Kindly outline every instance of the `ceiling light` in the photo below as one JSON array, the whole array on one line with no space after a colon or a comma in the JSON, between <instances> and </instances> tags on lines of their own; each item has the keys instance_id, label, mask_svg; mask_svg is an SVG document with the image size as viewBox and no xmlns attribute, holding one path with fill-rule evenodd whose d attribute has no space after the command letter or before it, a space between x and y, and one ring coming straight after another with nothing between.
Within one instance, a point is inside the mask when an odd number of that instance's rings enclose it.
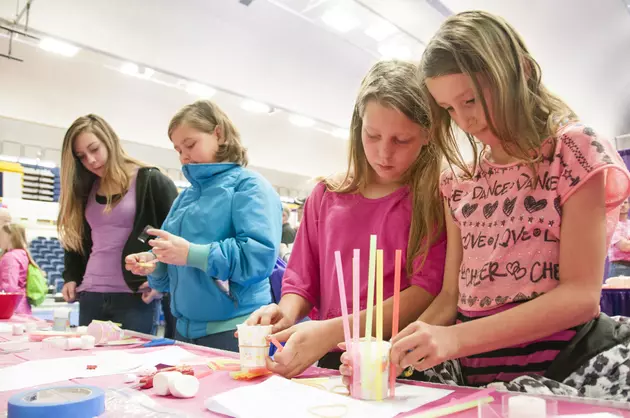
<instances>
[{"instance_id":1,"label":"ceiling light","mask_svg":"<svg viewBox=\"0 0 630 418\"><path fill-rule=\"evenodd\" d=\"M64 42L51 38L44 38L39 42L39 47L44 50L68 57L72 57L76 55L81 49L69 43Z\"/></svg>"},{"instance_id":2,"label":"ceiling light","mask_svg":"<svg viewBox=\"0 0 630 418\"><path fill-rule=\"evenodd\" d=\"M312 119L299 115L291 115L289 118L290 122L297 126L304 127L310 127L314 125L315 121Z\"/></svg>"},{"instance_id":3,"label":"ceiling light","mask_svg":"<svg viewBox=\"0 0 630 418\"><path fill-rule=\"evenodd\" d=\"M327 10L322 17L323 22L334 29L340 32L344 33L348 32L360 25L360 21L356 18L348 11L340 7L336 7Z\"/></svg>"},{"instance_id":4,"label":"ceiling light","mask_svg":"<svg viewBox=\"0 0 630 418\"><path fill-rule=\"evenodd\" d=\"M348 138L349 140L350 132L348 129L340 128L335 128L331 133L332 133L332 135L338 138L347 140Z\"/></svg>"},{"instance_id":5,"label":"ceiling light","mask_svg":"<svg viewBox=\"0 0 630 418\"><path fill-rule=\"evenodd\" d=\"M408 47L400 45L394 44L385 45L381 45L378 49L378 51L384 59L394 59L407 60L411 59L411 51Z\"/></svg>"},{"instance_id":6,"label":"ceiling light","mask_svg":"<svg viewBox=\"0 0 630 418\"><path fill-rule=\"evenodd\" d=\"M379 42L383 41L392 35L398 32L398 28L389 22L383 20L371 26L366 29L365 34Z\"/></svg>"},{"instance_id":7,"label":"ceiling light","mask_svg":"<svg viewBox=\"0 0 630 418\"><path fill-rule=\"evenodd\" d=\"M143 72L142 76L145 78L150 78L155 74L155 70L151 69L152 68L145 67L143 71Z\"/></svg>"},{"instance_id":8,"label":"ceiling light","mask_svg":"<svg viewBox=\"0 0 630 418\"><path fill-rule=\"evenodd\" d=\"M133 63L129 62L121 65L120 70L123 74L130 75L137 75L139 72L139 66Z\"/></svg>"},{"instance_id":9,"label":"ceiling light","mask_svg":"<svg viewBox=\"0 0 630 418\"><path fill-rule=\"evenodd\" d=\"M186 86L186 92L192 95L197 96L201 98L209 98L216 94L216 90L213 88L200 83L194 82L189 82Z\"/></svg>"},{"instance_id":10,"label":"ceiling light","mask_svg":"<svg viewBox=\"0 0 630 418\"><path fill-rule=\"evenodd\" d=\"M241 104L241 108L250 112L257 113L270 113L272 109L269 105L249 99L245 99Z\"/></svg>"}]
</instances>

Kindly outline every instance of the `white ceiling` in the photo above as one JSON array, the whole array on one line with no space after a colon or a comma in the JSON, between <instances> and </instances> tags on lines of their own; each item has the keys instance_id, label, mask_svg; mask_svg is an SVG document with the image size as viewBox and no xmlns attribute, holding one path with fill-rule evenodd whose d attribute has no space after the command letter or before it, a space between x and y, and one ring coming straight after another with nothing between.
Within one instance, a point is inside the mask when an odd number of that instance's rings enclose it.
<instances>
[{"instance_id":1,"label":"white ceiling","mask_svg":"<svg viewBox=\"0 0 630 418\"><path fill-rule=\"evenodd\" d=\"M483 9L502 15L522 34L543 69L543 77L548 86L564 98L588 123L609 136L625 133L630 94L630 16L621 0L542 0L516 1L508 0L336 0L254 0L248 8L235 0L34 0L28 25L35 30L131 61L230 91L338 126L348 126L356 91L362 77L379 55L376 47L362 33L367 25L380 15L402 29L406 42L421 42L412 46L414 60L419 60L422 45L436 29L443 18L433 5L457 12L471 8ZM75 104L65 101L53 109L39 109L30 117L54 120L53 124L69 123L71 111L96 106L115 115L116 127L127 140L169 147L163 129L171 113L191 97L156 86L141 85L136 79L121 80L120 75L106 74L95 66L72 69L71 59L59 64L40 61L54 58L35 58L38 54L25 52L35 65L30 71L14 67L13 74L27 84L41 86L54 82L51 69L61 66L57 73L77 81L82 89L65 94ZM216 99L238 123L252 151L252 159L257 165L310 176L326 174L345 167L345 142L318 131L296 128L286 122L286 114L267 116L245 114L234 101L218 95ZM321 16L326 10L340 4L351 8L360 21L360 26L344 35L323 25ZM14 17L17 0L1 0L0 16L10 20ZM13 110L4 93L0 98L0 113ZM0 75L8 68L7 61L0 60ZM22 108L36 108L33 104L23 103ZM134 123L132 118L139 118L143 124Z\"/></svg>"}]
</instances>

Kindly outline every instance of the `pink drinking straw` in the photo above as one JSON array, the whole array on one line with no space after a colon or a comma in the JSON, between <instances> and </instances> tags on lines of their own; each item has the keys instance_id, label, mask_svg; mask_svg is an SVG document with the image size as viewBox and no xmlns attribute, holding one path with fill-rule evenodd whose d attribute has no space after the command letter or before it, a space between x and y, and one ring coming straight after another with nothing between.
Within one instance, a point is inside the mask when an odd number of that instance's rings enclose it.
<instances>
[{"instance_id":1,"label":"pink drinking straw","mask_svg":"<svg viewBox=\"0 0 630 418\"><path fill-rule=\"evenodd\" d=\"M352 365L353 369L352 386L352 395L356 398L360 398L360 358L359 354L360 320L360 249L354 249L353 268L353 319L352 342Z\"/></svg>"},{"instance_id":2,"label":"pink drinking straw","mask_svg":"<svg viewBox=\"0 0 630 418\"><path fill-rule=\"evenodd\" d=\"M402 250L395 250L395 271L394 284L393 305L392 328L392 339L397 335L399 327L400 291L401 281L401 268ZM395 364L390 364L389 384L390 388L390 397L395 397L395 386L396 382L395 369Z\"/></svg>"},{"instance_id":3,"label":"pink drinking straw","mask_svg":"<svg viewBox=\"0 0 630 418\"><path fill-rule=\"evenodd\" d=\"M340 251L335 251L335 256L337 275L339 292L342 315L344 338L347 352L351 348L350 341L351 339L350 334L349 317L348 312L346 295L345 290L345 284L343 274L343 270Z\"/></svg>"}]
</instances>

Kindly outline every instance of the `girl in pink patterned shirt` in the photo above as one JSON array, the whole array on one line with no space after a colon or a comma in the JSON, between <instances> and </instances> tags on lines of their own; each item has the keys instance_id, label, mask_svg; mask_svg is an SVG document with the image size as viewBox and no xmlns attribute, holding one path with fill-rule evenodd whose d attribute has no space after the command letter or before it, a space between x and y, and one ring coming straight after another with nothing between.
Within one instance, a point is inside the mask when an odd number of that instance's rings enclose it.
<instances>
[{"instance_id":1,"label":"girl in pink patterned shirt","mask_svg":"<svg viewBox=\"0 0 630 418\"><path fill-rule=\"evenodd\" d=\"M628 398L630 329L599 313L599 301L607 247L618 218L620 204L630 195L630 175L610 141L597 135L591 128L581 125L569 107L542 85L540 68L515 30L502 19L484 12L470 11L448 18L426 48L420 66L431 111L431 137L445 153L451 169L444 172L439 185L445 204L448 250L443 289L420 321L413 323L393 339L392 361L400 366L425 370L451 359L460 359L459 384L482 385L497 382L511 390L531 391L533 387L558 388L575 395ZM477 140L484 146L469 165L463 161L451 128L453 122L465 133L473 146Z\"/></svg>"},{"instance_id":2,"label":"girl in pink patterned shirt","mask_svg":"<svg viewBox=\"0 0 630 418\"><path fill-rule=\"evenodd\" d=\"M13 293L20 293L24 295L16 308L15 313L26 314L31 314L31 308L26 295L26 287L29 263L38 268L29 251L24 227L18 224L6 224L0 227L0 248L5 252L0 259L0 290Z\"/></svg>"}]
</instances>

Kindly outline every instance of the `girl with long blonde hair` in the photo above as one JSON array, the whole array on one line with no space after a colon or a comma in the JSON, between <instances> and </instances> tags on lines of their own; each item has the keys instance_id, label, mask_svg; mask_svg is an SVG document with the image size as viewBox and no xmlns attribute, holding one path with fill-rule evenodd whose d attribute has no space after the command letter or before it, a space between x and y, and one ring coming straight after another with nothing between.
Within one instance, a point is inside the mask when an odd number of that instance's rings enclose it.
<instances>
[{"instance_id":1,"label":"girl with long blonde hair","mask_svg":"<svg viewBox=\"0 0 630 418\"><path fill-rule=\"evenodd\" d=\"M393 339L391 361L401 367L412 365L418 370L426 370L447 360L458 359L454 383L470 385L495 385L512 390L535 391L542 387L554 393L628 400L630 360L628 344L630 329L600 313L599 304L607 248L618 217L619 207L630 193L630 175L611 142L580 122L568 106L541 83L541 70L517 32L501 18L482 11L468 11L448 18L427 46L420 65L422 85L430 109L431 141L444 152L451 167L441 176L440 189L444 199L449 244L443 290L434 302L441 312L429 322L417 320ZM477 140L483 145L470 165L463 161L453 131L454 124L464 131L474 146Z\"/></svg>"},{"instance_id":2,"label":"girl with long blonde hair","mask_svg":"<svg viewBox=\"0 0 630 418\"><path fill-rule=\"evenodd\" d=\"M58 222L59 237L65 250L65 260L63 296L66 301L72 302L78 299L80 303L79 325L87 325L93 320L111 320L121 324L124 328L149 333L153 332L156 304L152 301L143 302L141 293L147 288L146 278L132 274L124 269L124 259L126 255L149 248L147 244L137 240L147 225L161 225L178 193L174 183L157 168L148 166L126 154L115 131L102 117L91 114L77 119L66 132L62 147L60 208Z\"/></svg>"},{"instance_id":3,"label":"girl with long blonde hair","mask_svg":"<svg viewBox=\"0 0 630 418\"><path fill-rule=\"evenodd\" d=\"M16 313L31 314L31 308L26 295L26 289L29 264L39 269L39 267L33 259L28 247L25 229L22 225L13 223L6 223L0 227L0 248L3 252L0 262L0 291L20 293L25 295L20 301L15 311Z\"/></svg>"},{"instance_id":4,"label":"girl with long blonde hair","mask_svg":"<svg viewBox=\"0 0 630 418\"><path fill-rule=\"evenodd\" d=\"M273 324L274 337L286 343L285 350L274 355L275 362L269 364L270 370L290 377L299 373L318 360L321 367L338 368L341 355L336 346L343 340L341 312L336 280L334 251L339 250L348 258L354 248L361 249L361 271L367 272L370 235L377 234L379 248L384 248L384 330L391 330L394 276L394 249L402 249L406 265L400 298L400 321L403 326L418 318L441 290L446 246L443 231L443 209L437 186L443 154L428 137L428 117L414 65L403 61L383 61L374 65L362 81L352 114L348 168L343 175L325 179L318 184L306 202L303 217L282 283L282 297L278 305L269 305L254 313L247 322L251 324ZM361 308L365 310L367 298L367 280L361 279ZM350 262L344 265L344 277L352 278ZM313 320L296 324L314 309ZM346 283L346 295L352 295L352 285L350 279Z\"/></svg>"}]
</instances>

